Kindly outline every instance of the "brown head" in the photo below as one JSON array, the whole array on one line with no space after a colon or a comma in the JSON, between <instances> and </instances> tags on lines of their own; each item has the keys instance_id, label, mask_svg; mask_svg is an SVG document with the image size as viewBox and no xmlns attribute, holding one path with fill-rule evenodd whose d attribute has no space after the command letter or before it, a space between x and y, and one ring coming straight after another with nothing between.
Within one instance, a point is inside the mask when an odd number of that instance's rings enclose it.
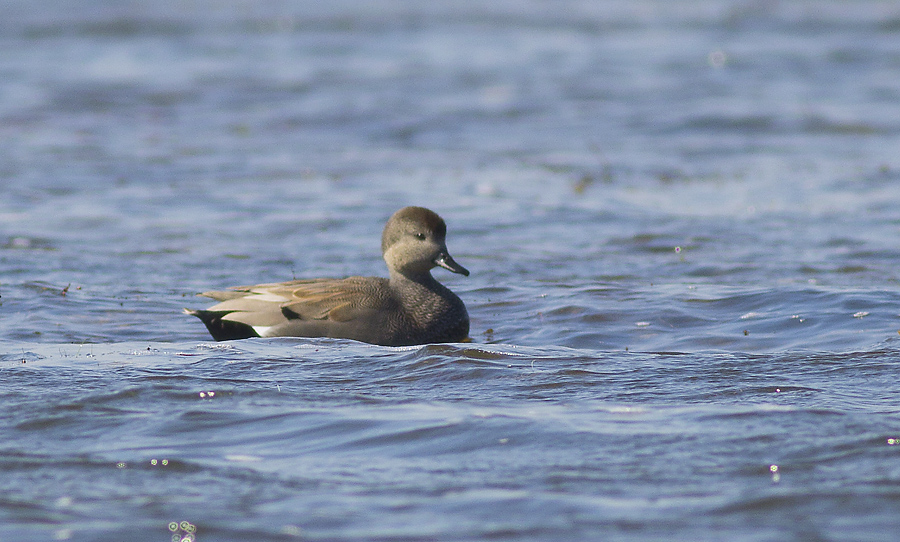
<instances>
[{"instance_id":1,"label":"brown head","mask_svg":"<svg viewBox=\"0 0 900 542\"><path fill-rule=\"evenodd\" d=\"M421 207L412 206L399 209L388 221L382 234L382 252L389 269L410 277L427 273L437 265L453 272L468 276L470 272L454 261L446 248L446 225L443 219L431 210Z\"/></svg>"}]
</instances>

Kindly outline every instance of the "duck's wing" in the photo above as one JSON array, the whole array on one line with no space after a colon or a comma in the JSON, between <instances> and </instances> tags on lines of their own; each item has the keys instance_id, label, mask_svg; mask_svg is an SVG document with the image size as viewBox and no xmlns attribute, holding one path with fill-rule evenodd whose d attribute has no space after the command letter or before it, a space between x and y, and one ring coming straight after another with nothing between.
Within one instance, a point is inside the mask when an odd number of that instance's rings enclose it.
<instances>
[{"instance_id":1,"label":"duck's wing","mask_svg":"<svg viewBox=\"0 0 900 542\"><path fill-rule=\"evenodd\" d=\"M227 291L217 291L200 294L221 301L205 311L187 311L202 319L217 340L261 336L325 336L351 338L378 343L391 340L384 329L390 326L387 321L396 304L386 279L370 277L353 277L345 279L315 279L234 287Z\"/></svg>"},{"instance_id":2,"label":"duck's wing","mask_svg":"<svg viewBox=\"0 0 900 542\"><path fill-rule=\"evenodd\" d=\"M289 319L314 320L327 320L337 322L347 322L360 318L370 318L373 312L390 309L391 299L386 279L367 277L351 277L346 279L336 280L325 279L321 280L295 281L285 284L269 293L290 298L281 307L283 314Z\"/></svg>"},{"instance_id":3,"label":"duck's wing","mask_svg":"<svg viewBox=\"0 0 900 542\"><path fill-rule=\"evenodd\" d=\"M274 325L287 319L349 321L360 315L369 315L373 311L385 309L391 301L386 279L372 277L352 277L344 279L313 279L235 287L225 291L213 291L199 294L221 302L208 310L233 312L227 319L239 320L252 325Z\"/></svg>"}]
</instances>

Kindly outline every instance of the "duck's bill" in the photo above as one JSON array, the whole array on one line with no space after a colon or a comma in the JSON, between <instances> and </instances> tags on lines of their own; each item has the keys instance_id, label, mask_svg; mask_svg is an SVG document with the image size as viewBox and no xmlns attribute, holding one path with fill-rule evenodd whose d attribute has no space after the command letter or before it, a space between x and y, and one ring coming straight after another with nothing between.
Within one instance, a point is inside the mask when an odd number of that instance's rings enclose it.
<instances>
[{"instance_id":1,"label":"duck's bill","mask_svg":"<svg viewBox=\"0 0 900 542\"><path fill-rule=\"evenodd\" d=\"M469 276L469 271L458 263L447 253L443 251L434 261L435 264L448 270L454 273L461 274L465 276Z\"/></svg>"}]
</instances>

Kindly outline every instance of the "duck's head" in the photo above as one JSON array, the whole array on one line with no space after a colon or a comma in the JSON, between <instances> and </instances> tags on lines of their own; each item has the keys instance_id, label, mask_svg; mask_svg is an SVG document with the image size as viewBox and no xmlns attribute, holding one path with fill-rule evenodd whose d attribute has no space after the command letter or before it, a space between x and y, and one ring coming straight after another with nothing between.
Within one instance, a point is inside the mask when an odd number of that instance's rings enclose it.
<instances>
[{"instance_id":1,"label":"duck's head","mask_svg":"<svg viewBox=\"0 0 900 542\"><path fill-rule=\"evenodd\" d=\"M437 265L452 272L468 276L469 271L454 261L447 249L445 240L446 234L446 225L443 219L433 211L422 207L409 206L401 209L392 215L385 227L382 237L382 250L384 259L392 273L397 272L408 277L413 277L427 273Z\"/></svg>"}]
</instances>

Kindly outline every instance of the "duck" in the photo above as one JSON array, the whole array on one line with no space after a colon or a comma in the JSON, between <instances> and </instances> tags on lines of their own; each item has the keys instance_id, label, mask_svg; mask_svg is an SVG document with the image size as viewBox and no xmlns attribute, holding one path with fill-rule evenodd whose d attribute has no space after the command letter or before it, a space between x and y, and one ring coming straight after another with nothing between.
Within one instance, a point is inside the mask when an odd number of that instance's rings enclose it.
<instances>
[{"instance_id":1,"label":"duck","mask_svg":"<svg viewBox=\"0 0 900 542\"><path fill-rule=\"evenodd\" d=\"M469 317L465 304L456 294L433 277L431 272L436 266L467 277L470 272L453 259L446 246L447 224L436 212L423 207L409 206L396 211L385 224L381 241L382 254L389 272L389 278L377 277L320 278L234 287L224 291L211 291L198 294L220 302L210 308L198 310L184 309L185 313L199 318L216 341L234 340L261 337L322 337L353 340L383 346L407 346L468 341Z\"/></svg>"}]
</instances>

